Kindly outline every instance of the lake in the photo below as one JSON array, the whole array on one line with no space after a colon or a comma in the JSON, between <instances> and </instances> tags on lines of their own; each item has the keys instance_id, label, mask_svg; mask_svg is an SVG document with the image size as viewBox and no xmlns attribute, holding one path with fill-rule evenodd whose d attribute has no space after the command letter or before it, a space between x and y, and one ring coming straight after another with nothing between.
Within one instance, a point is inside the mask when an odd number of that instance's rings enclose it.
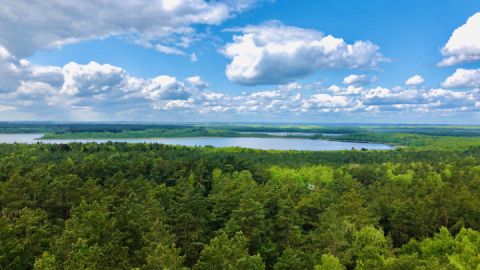
<instances>
[{"instance_id":1,"label":"lake","mask_svg":"<svg viewBox=\"0 0 480 270\"><path fill-rule=\"evenodd\" d=\"M325 133L321 133L305 132L239 132L237 133L244 134L263 134L275 136L301 136L306 137L318 134L322 134L324 136L340 136L344 134Z\"/></svg>"},{"instance_id":2,"label":"lake","mask_svg":"<svg viewBox=\"0 0 480 270\"><path fill-rule=\"evenodd\" d=\"M76 142L91 142L104 143L109 141L116 142L141 143L155 143L175 145L192 146L238 147L268 150L308 150L312 151L333 150L349 150L353 148L358 149L364 148L372 150L389 150L394 148L385 144L373 143L368 143L346 142L322 140L317 140L297 138L262 138L240 137L194 137L172 138L133 139L89 139L73 140L69 139L53 140L34 140L43 136L40 134L0 134L0 143L25 143L30 144L39 142L44 143L50 143L54 144Z\"/></svg>"}]
</instances>

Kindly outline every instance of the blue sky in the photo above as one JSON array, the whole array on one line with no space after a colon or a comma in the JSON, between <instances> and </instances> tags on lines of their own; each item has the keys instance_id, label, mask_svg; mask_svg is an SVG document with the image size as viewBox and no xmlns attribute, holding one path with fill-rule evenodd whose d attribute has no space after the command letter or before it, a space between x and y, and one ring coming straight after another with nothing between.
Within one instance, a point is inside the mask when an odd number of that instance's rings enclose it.
<instances>
[{"instance_id":1,"label":"blue sky","mask_svg":"<svg viewBox=\"0 0 480 270\"><path fill-rule=\"evenodd\" d=\"M185 0L125 1L121 3L109 1L87 1L73 5L63 0L39 2L33 5L25 0L5 3L0 11L0 120L135 121L251 121L308 122L457 123L480 124L480 2L463 0L430 0L416 1L370 0L274 1L234 0L219 1Z\"/></svg>"}]
</instances>

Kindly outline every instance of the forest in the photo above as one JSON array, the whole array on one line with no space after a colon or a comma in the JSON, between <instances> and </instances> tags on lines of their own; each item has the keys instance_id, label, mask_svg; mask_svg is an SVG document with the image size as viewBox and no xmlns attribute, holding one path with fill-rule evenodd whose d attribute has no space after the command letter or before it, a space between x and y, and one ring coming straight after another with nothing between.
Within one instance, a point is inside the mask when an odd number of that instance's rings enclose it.
<instances>
[{"instance_id":1,"label":"forest","mask_svg":"<svg viewBox=\"0 0 480 270\"><path fill-rule=\"evenodd\" d=\"M480 145L480 126L424 125L341 125L337 124L323 125L275 124L209 123L185 124L107 123L65 123L43 122L0 122L0 134L31 133L39 133L42 140L55 139L65 139L69 140L86 139L138 139L161 138L198 137L248 137L269 138L276 137L330 140L338 141L383 143L394 146L405 147L439 149L455 149L462 147Z\"/></svg>"},{"instance_id":2,"label":"forest","mask_svg":"<svg viewBox=\"0 0 480 270\"><path fill-rule=\"evenodd\" d=\"M322 270L355 269L480 269L480 144L476 143L477 137L443 134L440 127L434 134L383 133L377 137L398 138L408 146L389 151L266 151L237 148L190 147L153 144L108 143L32 144L0 144L0 269L265 269L284 270L309 269ZM364 136L355 131L351 136Z\"/></svg>"}]
</instances>

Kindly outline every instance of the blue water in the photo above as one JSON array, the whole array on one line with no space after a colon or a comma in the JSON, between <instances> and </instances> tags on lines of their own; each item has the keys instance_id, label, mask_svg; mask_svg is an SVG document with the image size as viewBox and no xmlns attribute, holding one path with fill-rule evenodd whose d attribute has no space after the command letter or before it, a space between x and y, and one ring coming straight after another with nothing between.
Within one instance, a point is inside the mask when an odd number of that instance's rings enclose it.
<instances>
[{"instance_id":1,"label":"blue water","mask_svg":"<svg viewBox=\"0 0 480 270\"><path fill-rule=\"evenodd\" d=\"M372 150L389 150L394 148L385 144L373 143L368 143L346 142L322 140L317 140L297 138L260 138L238 137L233 138L219 137L196 137L174 138L131 139L105 139L59 140L35 140L43 136L40 134L0 134L0 143L25 143L30 144L39 142L56 144L60 143L81 142L91 142L104 143L109 141L116 142L143 143L155 143L175 145L194 146L234 147L238 147L269 150L309 150L313 151L330 150L349 150L353 148L358 149L364 148Z\"/></svg>"},{"instance_id":2,"label":"blue water","mask_svg":"<svg viewBox=\"0 0 480 270\"><path fill-rule=\"evenodd\" d=\"M305 132L239 132L237 133L244 134L263 134L275 136L301 136L306 137L318 134L322 134L324 136L340 136L344 134L325 133L321 133Z\"/></svg>"}]
</instances>

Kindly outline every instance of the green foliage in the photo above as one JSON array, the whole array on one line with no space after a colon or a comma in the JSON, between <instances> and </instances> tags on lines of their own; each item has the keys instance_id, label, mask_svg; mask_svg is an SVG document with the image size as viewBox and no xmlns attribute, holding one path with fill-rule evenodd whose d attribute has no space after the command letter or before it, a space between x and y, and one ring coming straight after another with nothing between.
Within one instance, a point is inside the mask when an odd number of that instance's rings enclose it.
<instances>
[{"instance_id":1,"label":"green foliage","mask_svg":"<svg viewBox=\"0 0 480 270\"><path fill-rule=\"evenodd\" d=\"M332 255L327 254L323 254L321 258L321 262L319 265L315 265L314 270L343 270L346 268L340 263L339 259Z\"/></svg>"},{"instance_id":2,"label":"green foliage","mask_svg":"<svg viewBox=\"0 0 480 270\"><path fill-rule=\"evenodd\" d=\"M455 236L452 236L450 232L443 226L438 233L432 238L426 239L418 243L414 242L410 243L405 249L405 253L412 253L413 250L421 259L438 263L441 267L461 270L464 269L477 269L480 265L480 233L471 229L461 229L459 233Z\"/></svg>"},{"instance_id":3,"label":"green foliage","mask_svg":"<svg viewBox=\"0 0 480 270\"><path fill-rule=\"evenodd\" d=\"M283 252L281 256L278 260L274 266L274 270L297 270L306 269L310 268L310 263L305 253L300 250L296 250L291 248L286 248Z\"/></svg>"},{"instance_id":4,"label":"green foliage","mask_svg":"<svg viewBox=\"0 0 480 270\"><path fill-rule=\"evenodd\" d=\"M54 256L49 254L48 252L44 252L41 257L39 257L36 259L34 264L33 267L34 270L56 270L56 260Z\"/></svg>"},{"instance_id":5,"label":"green foliage","mask_svg":"<svg viewBox=\"0 0 480 270\"><path fill-rule=\"evenodd\" d=\"M442 132L439 137L436 133L427 132L427 134L423 134L413 131L413 133L404 133L405 129L400 132L391 133L375 132L366 132L350 134L335 137L335 140L365 142L378 142L387 143L399 146L405 146L414 148L433 149L446 149L453 150L459 148L465 148L473 146L478 146L480 142L479 133L472 137L468 136L445 136Z\"/></svg>"},{"instance_id":6,"label":"green foliage","mask_svg":"<svg viewBox=\"0 0 480 270\"><path fill-rule=\"evenodd\" d=\"M136 130L104 131L96 132L98 131L91 132L87 131L83 132L47 133L41 139L133 139L156 138L165 138L188 137L239 137L245 135L238 133L225 130L214 130L201 127L196 128L184 127L180 128L154 129Z\"/></svg>"},{"instance_id":7,"label":"green foliage","mask_svg":"<svg viewBox=\"0 0 480 270\"><path fill-rule=\"evenodd\" d=\"M251 198L242 198L237 209L233 211L229 220L225 226L225 231L230 235L231 235L237 232L242 232L249 240L248 246L250 251L254 253L259 251L264 239L266 232L265 216L262 204Z\"/></svg>"},{"instance_id":8,"label":"green foliage","mask_svg":"<svg viewBox=\"0 0 480 270\"><path fill-rule=\"evenodd\" d=\"M242 199L248 197L254 198L258 188L256 183L253 179L251 173L247 171L237 172L231 174L223 173L219 170L214 170L212 176L211 190L209 194L209 200L212 206L212 214L219 226L223 226L230 217L232 211L239 206Z\"/></svg>"},{"instance_id":9,"label":"green foliage","mask_svg":"<svg viewBox=\"0 0 480 270\"><path fill-rule=\"evenodd\" d=\"M356 263L355 269L382 269L384 261L391 253L390 245L384 235L383 231L370 226L368 226L361 229L361 230L354 234L354 238L350 252L355 259Z\"/></svg>"},{"instance_id":10,"label":"green foliage","mask_svg":"<svg viewBox=\"0 0 480 270\"><path fill-rule=\"evenodd\" d=\"M72 143L67 145L0 145L0 269L293 269L477 269L480 262L480 147L453 149L402 149L386 152L364 151L314 152L288 151L262 151L234 148L196 148L150 144L129 144L125 143L85 144Z\"/></svg>"},{"instance_id":11,"label":"green foliage","mask_svg":"<svg viewBox=\"0 0 480 270\"><path fill-rule=\"evenodd\" d=\"M41 255L42 251L48 247L49 237L51 233L50 228L45 211L39 209L31 210L33 209L23 208L15 216L9 217L4 215L0 216L0 269L25 269L32 266L37 256Z\"/></svg>"},{"instance_id":12,"label":"green foliage","mask_svg":"<svg viewBox=\"0 0 480 270\"><path fill-rule=\"evenodd\" d=\"M330 183L333 181L333 171L330 167L318 165L317 166L307 167L302 167L297 169L287 168L282 168L275 166L270 168L270 172L272 181L284 182L285 181L296 181L303 184L309 188L312 189L319 185Z\"/></svg>"},{"instance_id":13,"label":"green foliage","mask_svg":"<svg viewBox=\"0 0 480 270\"><path fill-rule=\"evenodd\" d=\"M258 255L254 256L249 255L247 247L247 238L240 232L230 238L226 234L222 234L212 239L209 245L204 248L197 263L193 269L203 270L201 269L210 270L231 270L235 269L244 270L260 270L265 268L261 259Z\"/></svg>"},{"instance_id":14,"label":"green foliage","mask_svg":"<svg viewBox=\"0 0 480 270\"><path fill-rule=\"evenodd\" d=\"M195 185L192 176L180 180L177 186L171 189L173 196L169 202L169 206L167 212L168 219L170 227L177 237L177 241L178 247L182 249L187 265L190 266L197 260L203 245L208 241L206 237L207 236L206 227L208 212L207 208L208 204L207 198L204 197L202 188Z\"/></svg>"},{"instance_id":15,"label":"green foliage","mask_svg":"<svg viewBox=\"0 0 480 270\"><path fill-rule=\"evenodd\" d=\"M172 270L183 269L184 258L179 254L180 250L175 247L175 244L167 245L157 244L148 254L146 258L147 263L146 264L145 269L165 269Z\"/></svg>"},{"instance_id":16,"label":"green foliage","mask_svg":"<svg viewBox=\"0 0 480 270\"><path fill-rule=\"evenodd\" d=\"M480 233L469 229L462 229L459 233L455 238L455 245L454 252L448 256L450 264L454 265L458 269L478 269L480 265Z\"/></svg>"}]
</instances>

